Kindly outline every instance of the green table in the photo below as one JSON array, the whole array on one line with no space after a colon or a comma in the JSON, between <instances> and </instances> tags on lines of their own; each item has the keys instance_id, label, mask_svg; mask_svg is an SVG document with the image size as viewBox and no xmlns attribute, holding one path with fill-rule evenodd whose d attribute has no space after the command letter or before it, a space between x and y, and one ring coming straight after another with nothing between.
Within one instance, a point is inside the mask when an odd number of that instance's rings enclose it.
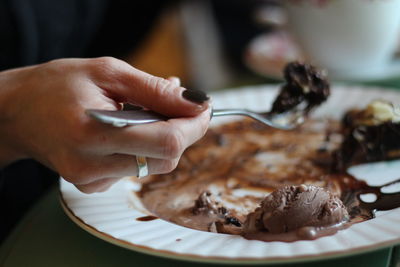
<instances>
[{"instance_id":1,"label":"green table","mask_svg":"<svg viewBox=\"0 0 400 267\"><path fill-rule=\"evenodd\" d=\"M58 189L54 188L45 196L39 202L28 214L3 245L0 250L0 266L8 267L35 266L72 266L76 267L83 266L94 266L98 267L105 266L175 266L225 266L214 264L204 264L172 260L147 255L128 250L108 243L89 234L73 223L64 213L59 203ZM336 259L299 264L284 264L278 266L308 266L315 267L319 266L330 267L338 266L365 267L400 267L400 247L396 249L391 247L370 253Z\"/></svg>"}]
</instances>

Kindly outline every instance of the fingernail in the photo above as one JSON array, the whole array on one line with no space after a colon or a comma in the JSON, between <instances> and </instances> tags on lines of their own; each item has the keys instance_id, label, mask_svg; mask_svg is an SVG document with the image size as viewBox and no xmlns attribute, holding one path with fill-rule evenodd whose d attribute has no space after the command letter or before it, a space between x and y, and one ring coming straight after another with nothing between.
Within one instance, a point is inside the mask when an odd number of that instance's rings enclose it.
<instances>
[{"instance_id":1,"label":"fingernail","mask_svg":"<svg viewBox=\"0 0 400 267\"><path fill-rule=\"evenodd\" d=\"M190 89L185 89L187 90L183 91L182 96L186 99L192 102L199 104L201 104L210 99L209 98L203 91Z\"/></svg>"}]
</instances>

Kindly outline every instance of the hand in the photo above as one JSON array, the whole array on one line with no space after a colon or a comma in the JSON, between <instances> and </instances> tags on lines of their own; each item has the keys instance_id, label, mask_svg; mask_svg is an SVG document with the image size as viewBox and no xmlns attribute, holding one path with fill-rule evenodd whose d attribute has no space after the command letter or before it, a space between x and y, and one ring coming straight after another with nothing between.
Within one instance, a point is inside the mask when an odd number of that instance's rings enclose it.
<instances>
[{"instance_id":1,"label":"hand","mask_svg":"<svg viewBox=\"0 0 400 267\"><path fill-rule=\"evenodd\" d=\"M62 59L39 65L6 71L0 73L0 152L9 158L1 157L0 161L4 164L23 158L33 158L56 171L66 180L74 184L83 192L90 193L106 190L121 177L136 175L138 171L136 163L135 155L146 156L150 175L170 172L175 168L183 151L205 134L210 118L210 109L205 95L180 87L177 79L164 79L152 76L136 69L124 62L113 58L106 57L94 59ZM121 108L121 103L128 103L142 106L172 118L167 121L131 127L117 128L97 122L85 114L85 109L102 109L115 110Z\"/></svg>"}]
</instances>

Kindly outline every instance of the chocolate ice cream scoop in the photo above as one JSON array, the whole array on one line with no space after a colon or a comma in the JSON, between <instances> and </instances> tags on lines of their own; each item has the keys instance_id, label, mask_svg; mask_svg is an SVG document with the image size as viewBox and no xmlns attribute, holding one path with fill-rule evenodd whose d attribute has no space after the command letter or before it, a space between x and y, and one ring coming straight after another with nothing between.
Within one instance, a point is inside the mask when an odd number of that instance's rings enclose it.
<instances>
[{"instance_id":1,"label":"chocolate ice cream scoop","mask_svg":"<svg viewBox=\"0 0 400 267\"><path fill-rule=\"evenodd\" d=\"M298 186L286 186L273 192L262 201L261 206L247 216L243 229L243 235L247 238L265 240L274 240L291 241L301 239L314 239L320 236L333 233L338 230L337 226L348 220L349 215L341 200L330 192L320 187L308 185L302 185Z\"/></svg>"}]
</instances>

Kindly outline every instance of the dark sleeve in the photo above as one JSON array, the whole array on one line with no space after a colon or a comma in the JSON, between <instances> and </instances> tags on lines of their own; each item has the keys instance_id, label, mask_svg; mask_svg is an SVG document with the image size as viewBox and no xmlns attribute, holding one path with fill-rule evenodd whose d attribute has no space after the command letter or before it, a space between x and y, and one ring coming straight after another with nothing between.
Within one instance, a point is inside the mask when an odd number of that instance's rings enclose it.
<instances>
[{"instance_id":1,"label":"dark sleeve","mask_svg":"<svg viewBox=\"0 0 400 267\"><path fill-rule=\"evenodd\" d=\"M18 64L15 59L17 58L17 44L16 24L12 14L11 13L11 8L6 0L0 0L0 70L16 67Z\"/></svg>"},{"instance_id":2,"label":"dark sleeve","mask_svg":"<svg viewBox=\"0 0 400 267\"><path fill-rule=\"evenodd\" d=\"M0 170L0 244L12 229L18 221L35 202L39 197L58 181L58 175L42 165L32 160L22 160L14 163Z\"/></svg>"},{"instance_id":3,"label":"dark sleeve","mask_svg":"<svg viewBox=\"0 0 400 267\"><path fill-rule=\"evenodd\" d=\"M0 0L0 70L41 63L57 58L107 56L123 57L133 50L148 32L163 8L171 1L161 0L134 1L130 0L5 0Z\"/></svg>"},{"instance_id":4,"label":"dark sleeve","mask_svg":"<svg viewBox=\"0 0 400 267\"><path fill-rule=\"evenodd\" d=\"M0 47L0 70L17 67L41 63L54 59L64 57L82 57L83 53L101 22L106 11L107 0L59 0L55 1L49 0L0 0L0 34L1 38Z\"/></svg>"},{"instance_id":5,"label":"dark sleeve","mask_svg":"<svg viewBox=\"0 0 400 267\"><path fill-rule=\"evenodd\" d=\"M178 1L168 0L149 0L143 1L121 0L109 1L103 22L97 31L86 52L87 56L91 57L98 56L113 56L118 58L122 58L126 56L136 48L148 33L149 33L160 14L166 7Z\"/></svg>"}]
</instances>

